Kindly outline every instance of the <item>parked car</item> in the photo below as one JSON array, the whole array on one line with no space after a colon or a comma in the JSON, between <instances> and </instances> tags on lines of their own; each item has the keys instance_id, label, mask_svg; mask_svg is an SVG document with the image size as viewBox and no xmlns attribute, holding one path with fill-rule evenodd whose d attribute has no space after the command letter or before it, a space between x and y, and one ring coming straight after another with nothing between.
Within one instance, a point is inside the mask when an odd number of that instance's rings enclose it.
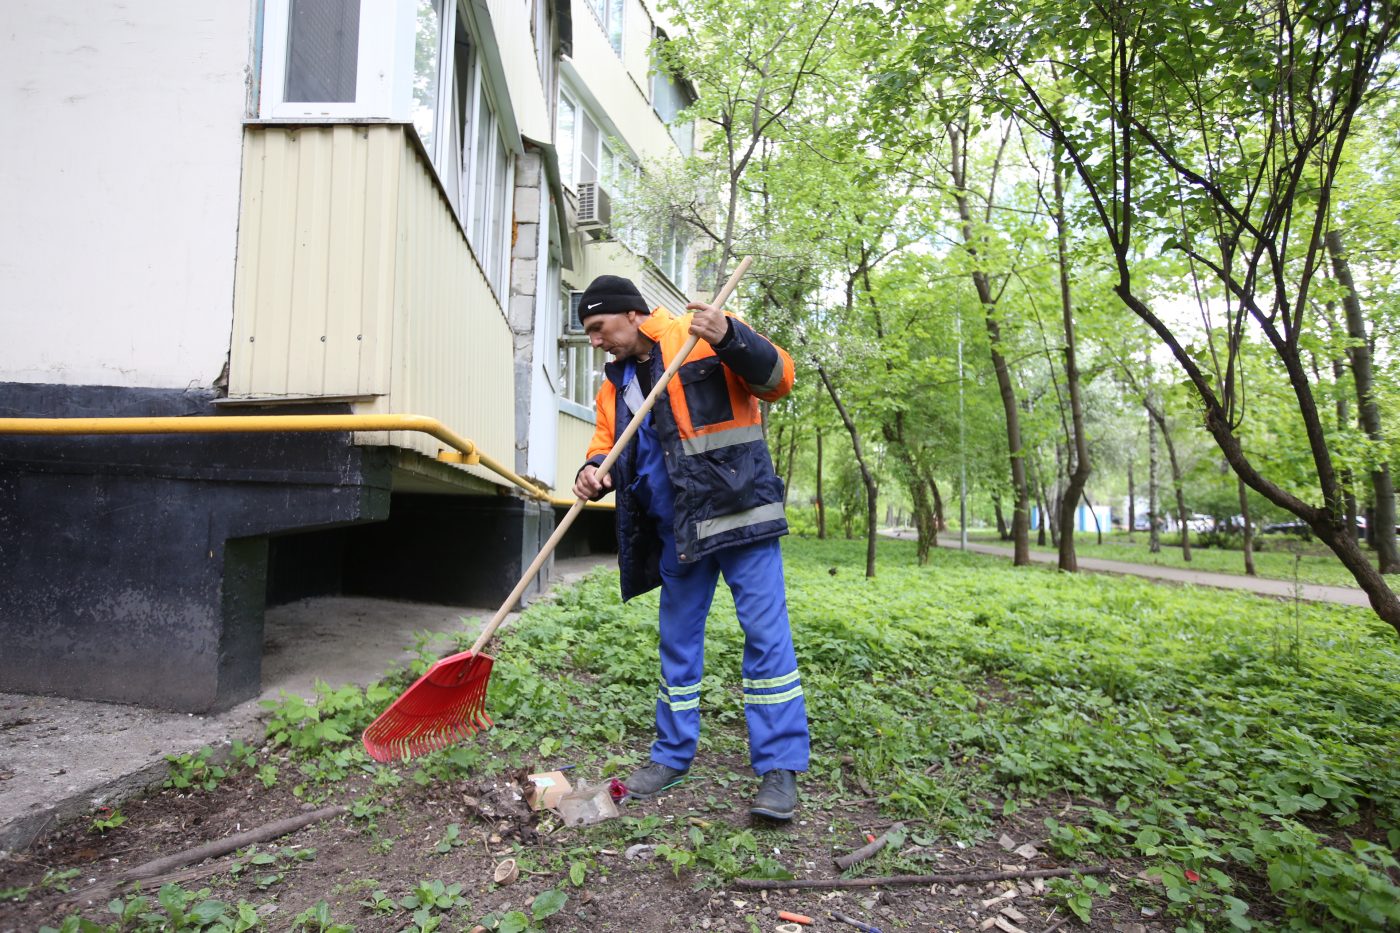
<instances>
[{"instance_id":1,"label":"parked car","mask_svg":"<svg viewBox=\"0 0 1400 933\"><path fill-rule=\"evenodd\" d=\"M1261 527L1260 531L1264 534L1289 534L1299 536L1306 540L1311 538L1312 534L1311 528L1304 521L1296 520L1276 522L1267 524Z\"/></svg>"}]
</instances>

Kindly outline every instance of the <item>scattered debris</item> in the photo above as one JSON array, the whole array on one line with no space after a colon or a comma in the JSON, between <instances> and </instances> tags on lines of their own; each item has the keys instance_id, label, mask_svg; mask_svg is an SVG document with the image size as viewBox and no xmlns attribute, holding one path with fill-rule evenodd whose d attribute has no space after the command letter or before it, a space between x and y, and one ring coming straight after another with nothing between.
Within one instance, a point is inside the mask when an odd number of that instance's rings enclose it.
<instances>
[{"instance_id":1,"label":"scattered debris","mask_svg":"<svg viewBox=\"0 0 1400 933\"><path fill-rule=\"evenodd\" d=\"M1004 850L1011 851L1016 848L1016 842L1008 834L1003 834L998 838L998 843Z\"/></svg>"},{"instance_id":2,"label":"scattered debris","mask_svg":"<svg viewBox=\"0 0 1400 933\"><path fill-rule=\"evenodd\" d=\"M532 810L556 809L559 799L573 790L572 786L561 770L554 771L529 775L527 779L529 783L526 789L526 798Z\"/></svg>"},{"instance_id":3,"label":"scattered debris","mask_svg":"<svg viewBox=\"0 0 1400 933\"><path fill-rule=\"evenodd\" d=\"M515 858L507 858L496 865L493 875L493 880L498 884L503 886L513 884L519 877L519 868Z\"/></svg>"},{"instance_id":4,"label":"scattered debris","mask_svg":"<svg viewBox=\"0 0 1400 933\"><path fill-rule=\"evenodd\" d=\"M537 840L537 824L541 816L527 803L525 787L530 786L527 769L522 768L499 779L484 781L463 801L475 801L468 804L479 818L492 827L493 835L500 838L491 843L496 844L507 836L516 836L522 843L531 844Z\"/></svg>"},{"instance_id":5,"label":"scattered debris","mask_svg":"<svg viewBox=\"0 0 1400 933\"><path fill-rule=\"evenodd\" d=\"M808 916L788 911L779 911L778 916L779 920L789 921L796 924L804 926L813 924L813 919Z\"/></svg>"},{"instance_id":6,"label":"scattered debris","mask_svg":"<svg viewBox=\"0 0 1400 933\"><path fill-rule=\"evenodd\" d=\"M869 925L836 911L831 911L830 916L834 919L852 926L864 933L882 933L880 928Z\"/></svg>"},{"instance_id":7,"label":"scattered debris","mask_svg":"<svg viewBox=\"0 0 1400 933\"><path fill-rule=\"evenodd\" d=\"M636 860L649 861L655 857L655 845L639 843L631 846L625 851L624 856L627 860Z\"/></svg>"},{"instance_id":8,"label":"scattered debris","mask_svg":"<svg viewBox=\"0 0 1400 933\"><path fill-rule=\"evenodd\" d=\"M1028 861L1036 858L1040 855L1038 849L1028 842L1014 849L1014 854Z\"/></svg>"},{"instance_id":9,"label":"scattered debris","mask_svg":"<svg viewBox=\"0 0 1400 933\"><path fill-rule=\"evenodd\" d=\"M610 792L610 785L604 784L590 785L581 778L576 789L560 798L558 805L558 811L566 826L592 825L618 816L619 812Z\"/></svg>"}]
</instances>

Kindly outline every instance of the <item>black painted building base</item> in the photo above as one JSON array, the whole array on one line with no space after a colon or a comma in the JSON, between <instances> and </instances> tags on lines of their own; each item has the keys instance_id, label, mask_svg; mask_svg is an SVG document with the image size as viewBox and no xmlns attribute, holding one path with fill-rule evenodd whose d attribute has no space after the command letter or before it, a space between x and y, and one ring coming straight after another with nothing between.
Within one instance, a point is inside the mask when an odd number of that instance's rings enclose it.
<instances>
[{"instance_id":1,"label":"black painted building base","mask_svg":"<svg viewBox=\"0 0 1400 933\"><path fill-rule=\"evenodd\" d=\"M508 496L461 496L395 494L386 520L370 525L272 537L269 563L268 604L275 605L311 596L337 594L399 599L498 609L545 543L555 527L553 510L548 506ZM547 561L522 596L527 600L546 585L553 560Z\"/></svg>"},{"instance_id":2,"label":"black painted building base","mask_svg":"<svg viewBox=\"0 0 1400 933\"><path fill-rule=\"evenodd\" d=\"M324 593L362 594L491 607L503 600L553 528L551 509L505 496L390 496L393 451L353 445L346 433L49 437L0 435L0 690L112 701L194 712L216 711L257 695L260 689L263 615L266 603ZM213 393L0 383L0 412L9 417L96 417L218 414Z\"/></svg>"}]
</instances>

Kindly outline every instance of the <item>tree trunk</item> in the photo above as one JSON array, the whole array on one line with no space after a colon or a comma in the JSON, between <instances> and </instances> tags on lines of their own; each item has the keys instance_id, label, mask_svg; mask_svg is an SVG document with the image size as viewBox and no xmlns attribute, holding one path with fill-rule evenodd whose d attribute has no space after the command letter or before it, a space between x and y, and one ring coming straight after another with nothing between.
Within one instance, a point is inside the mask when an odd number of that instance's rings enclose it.
<instances>
[{"instance_id":1,"label":"tree trunk","mask_svg":"<svg viewBox=\"0 0 1400 933\"><path fill-rule=\"evenodd\" d=\"M1245 573L1250 576L1257 576L1253 554L1253 544L1254 532L1248 504L1247 487L1243 480L1237 477L1239 503L1240 505L1243 524L1243 549Z\"/></svg>"},{"instance_id":2,"label":"tree trunk","mask_svg":"<svg viewBox=\"0 0 1400 933\"><path fill-rule=\"evenodd\" d=\"M1148 433L1149 453L1149 553L1156 554L1160 552L1160 533L1158 525L1158 454L1155 422L1149 412Z\"/></svg>"},{"instance_id":3,"label":"tree trunk","mask_svg":"<svg viewBox=\"0 0 1400 933\"><path fill-rule=\"evenodd\" d=\"M1337 430L1344 431L1349 427L1350 418L1347 397L1342 388L1345 377L1346 363L1344 357L1339 356L1332 358L1332 366L1334 381ZM1345 506L1347 526L1353 538L1358 538L1357 503L1354 488L1355 479L1349 469L1343 469L1340 473L1340 478L1345 490ZM1327 304L1327 314L1329 323L1333 323L1335 306L1330 300Z\"/></svg>"},{"instance_id":4,"label":"tree trunk","mask_svg":"<svg viewBox=\"0 0 1400 933\"><path fill-rule=\"evenodd\" d=\"M1088 496L1087 491L1083 495L1083 501L1088 508L1095 524L1096 536L1096 543L1101 546L1103 543L1103 531L1098 514Z\"/></svg>"},{"instance_id":5,"label":"tree trunk","mask_svg":"<svg viewBox=\"0 0 1400 933\"><path fill-rule=\"evenodd\" d=\"M1353 345L1348 348L1356 388L1361 424L1370 440L1379 443L1383 441L1379 408L1374 395L1371 355L1360 305L1344 250L1340 231L1328 231L1325 240L1336 279L1344 287L1343 305L1345 312L1348 333ZM1383 459L1371 470L1376 516L1375 541L1380 573L1387 574L1400 572L1400 550L1397 550L1395 497L1388 463Z\"/></svg>"},{"instance_id":6,"label":"tree trunk","mask_svg":"<svg viewBox=\"0 0 1400 933\"><path fill-rule=\"evenodd\" d=\"M936 532L947 531L944 502L939 488L935 480L930 476L926 479L933 496L935 520L934 527Z\"/></svg>"},{"instance_id":7,"label":"tree trunk","mask_svg":"<svg viewBox=\"0 0 1400 933\"><path fill-rule=\"evenodd\" d=\"M866 491L867 523L866 577L872 578L876 577L876 548L878 528L878 487L875 478L866 461L858 429L839 396L823 365L817 364L817 371L833 402L851 438L854 453Z\"/></svg>"},{"instance_id":8,"label":"tree trunk","mask_svg":"<svg viewBox=\"0 0 1400 933\"><path fill-rule=\"evenodd\" d=\"M929 499L928 489L916 471L908 485L913 502L914 518L917 535L917 555L918 563L921 567L927 563L932 549L937 544L937 529L936 512Z\"/></svg>"},{"instance_id":9,"label":"tree trunk","mask_svg":"<svg viewBox=\"0 0 1400 933\"><path fill-rule=\"evenodd\" d=\"M791 482L799 436L798 430L794 426L789 442L788 450L785 459L784 494L784 507L786 508L788 501L788 496L791 486Z\"/></svg>"},{"instance_id":10,"label":"tree trunk","mask_svg":"<svg viewBox=\"0 0 1400 933\"><path fill-rule=\"evenodd\" d=\"M1002 508L1000 495L998 494L993 496L994 513L999 541L1005 541L1009 539L1009 533Z\"/></svg>"},{"instance_id":11,"label":"tree trunk","mask_svg":"<svg viewBox=\"0 0 1400 933\"><path fill-rule=\"evenodd\" d=\"M990 354L1004 411L1013 488L1014 508L1011 529L1015 567L1031 564L1028 533L1029 487L1026 473L1017 402L1006 359L1001 351L1001 337L996 305L986 271L974 267L972 278L984 315L984 321L989 338ZM951 164L964 247L975 262L979 254L974 242L971 211L967 194L967 159L965 129L949 125L952 154Z\"/></svg>"},{"instance_id":12,"label":"tree trunk","mask_svg":"<svg viewBox=\"0 0 1400 933\"><path fill-rule=\"evenodd\" d=\"M1077 572L1077 559L1074 547L1074 518L1077 504L1084 492L1091 470L1090 456L1087 442L1076 357L1075 330L1068 267L1067 226L1064 210L1064 186L1057 164L1053 169L1060 293L1065 341L1064 356L1065 373L1070 405L1072 436L1066 442L1072 445L1071 466L1061 500L1060 513L1059 570L1069 572Z\"/></svg>"},{"instance_id":13,"label":"tree trunk","mask_svg":"<svg viewBox=\"0 0 1400 933\"><path fill-rule=\"evenodd\" d=\"M826 529L826 520L823 496L823 459L822 434L820 430L816 432L816 499L815 503L817 516L818 540L825 540L827 536Z\"/></svg>"},{"instance_id":14,"label":"tree trunk","mask_svg":"<svg viewBox=\"0 0 1400 933\"><path fill-rule=\"evenodd\" d=\"M1127 466L1128 502L1128 541L1132 543L1135 526L1136 509L1135 504L1135 491L1131 456Z\"/></svg>"},{"instance_id":15,"label":"tree trunk","mask_svg":"<svg viewBox=\"0 0 1400 933\"><path fill-rule=\"evenodd\" d=\"M1186 510L1184 495L1184 480L1171 436L1163 413L1149 401L1146 403L1150 416L1155 422L1167 447L1177 507L1177 517L1180 528L1183 557L1184 562L1191 562L1190 529L1188 523L1189 515Z\"/></svg>"}]
</instances>

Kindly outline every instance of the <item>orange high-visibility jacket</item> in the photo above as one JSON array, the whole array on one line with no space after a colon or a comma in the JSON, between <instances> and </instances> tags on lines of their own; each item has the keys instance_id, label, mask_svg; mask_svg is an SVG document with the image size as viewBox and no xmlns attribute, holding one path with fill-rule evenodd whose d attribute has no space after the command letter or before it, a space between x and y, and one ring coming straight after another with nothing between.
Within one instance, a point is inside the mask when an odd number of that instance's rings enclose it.
<instances>
[{"instance_id":1,"label":"orange high-visibility jacket","mask_svg":"<svg viewBox=\"0 0 1400 933\"><path fill-rule=\"evenodd\" d=\"M783 505L783 484L774 471L762 428L759 400L776 401L792 390L795 369L790 354L729 313L729 333L716 347L702 339L653 408L654 422L675 494L674 536L679 560L689 563L724 547L776 538L788 532ZM634 497L637 442L634 437L611 472L617 496L617 529L623 598L628 599L659 585L660 544L654 522ZM636 387L624 392L624 365L611 361L596 400L597 426L588 450L588 463L600 464L644 397ZM692 314L674 316L660 307L641 323L641 331L656 343L649 362L655 382L688 338Z\"/></svg>"}]
</instances>

